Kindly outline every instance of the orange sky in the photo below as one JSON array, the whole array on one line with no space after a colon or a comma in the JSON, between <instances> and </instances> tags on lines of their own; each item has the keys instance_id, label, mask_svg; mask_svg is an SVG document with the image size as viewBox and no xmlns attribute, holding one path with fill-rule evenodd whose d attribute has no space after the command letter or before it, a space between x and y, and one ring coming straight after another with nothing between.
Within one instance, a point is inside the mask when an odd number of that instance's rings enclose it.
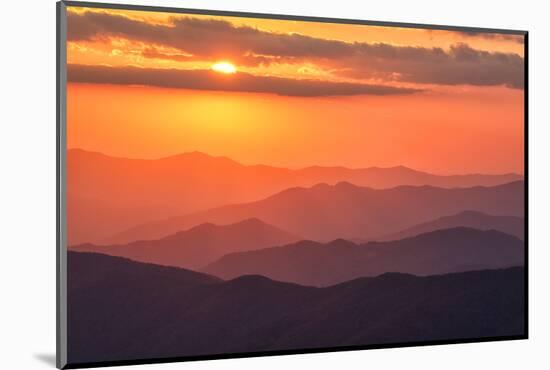
<instances>
[{"instance_id":1,"label":"orange sky","mask_svg":"<svg viewBox=\"0 0 550 370\"><path fill-rule=\"evenodd\" d=\"M436 173L523 173L523 45L521 36L482 35L443 31L225 17L223 24L211 21L220 17L175 15L162 13L69 8L68 51L69 76L68 93L68 147L86 149L123 157L154 158L192 151L225 156L246 164L260 163L279 166L338 165L357 167L403 165ZM211 70L212 65L222 60L233 62L238 73L225 75ZM174 16L186 18L179 25Z\"/></svg>"}]
</instances>

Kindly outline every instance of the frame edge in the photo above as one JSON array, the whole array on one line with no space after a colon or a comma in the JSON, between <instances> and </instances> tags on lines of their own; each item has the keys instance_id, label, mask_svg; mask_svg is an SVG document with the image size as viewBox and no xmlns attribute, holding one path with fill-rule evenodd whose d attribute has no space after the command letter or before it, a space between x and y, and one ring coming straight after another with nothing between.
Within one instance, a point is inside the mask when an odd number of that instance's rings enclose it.
<instances>
[{"instance_id":1,"label":"frame edge","mask_svg":"<svg viewBox=\"0 0 550 370\"><path fill-rule=\"evenodd\" d=\"M306 16L277 14L222 10L208 9L184 8L146 5L133 5L121 3L117 4L110 3L83 1L61 0L66 6L75 7L82 7L106 9L132 10L139 11L162 12L221 16L252 18L257 18L326 23L352 24L376 26L410 28L467 32L498 33L516 35L524 35L529 31L523 30L489 28L470 26L441 25L392 21L384 21L364 20L348 18L336 18L316 16Z\"/></svg>"},{"instance_id":2,"label":"frame edge","mask_svg":"<svg viewBox=\"0 0 550 370\"><path fill-rule=\"evenodd\" d=\"M524 327L526 339L529 339L529 324L530 320L529 315L529 265L530 267L529 258L530 247L529 242L529 165L528 161L529 155L529 73L529 32L525 32L524 37L524 149L523 147L524 155L524 215L525 225L524 232L525 254L524 258L525 274L524 280L525 282L524 290L525 308Z\"/></svg>"},{"instance_id":3,"label":"frame edge","mask_svg":"<svg viewBox=\"0 0 550 370\"><path fill-rule=\"evenodd\" d=\"M56 247L56 367L62 370L67 364L67 269L66 236L66 202L65 191L66 185L65 181L66 149L66 40L67 33L66 4L62 1L56 3L56 129Z\"/></svg>"}]
</instances>

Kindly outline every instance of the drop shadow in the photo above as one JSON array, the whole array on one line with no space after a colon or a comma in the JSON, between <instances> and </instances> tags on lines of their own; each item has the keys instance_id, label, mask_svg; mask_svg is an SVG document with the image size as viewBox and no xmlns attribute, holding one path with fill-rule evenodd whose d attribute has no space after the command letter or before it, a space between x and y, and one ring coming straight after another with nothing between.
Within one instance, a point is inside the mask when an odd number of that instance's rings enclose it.
<instances>
[{"instance_id":1,"label":"drop shadow","mask_svg":"<svg viewBox=\"0 0 550 370\"><path fill-rule=\"evenodd\" d=\"M52 367L56 367L56 355L51 353L44 353L40 354L34 354L34 358L35 358L43 363L48 365Z\"/></svg>"}]
</instances>

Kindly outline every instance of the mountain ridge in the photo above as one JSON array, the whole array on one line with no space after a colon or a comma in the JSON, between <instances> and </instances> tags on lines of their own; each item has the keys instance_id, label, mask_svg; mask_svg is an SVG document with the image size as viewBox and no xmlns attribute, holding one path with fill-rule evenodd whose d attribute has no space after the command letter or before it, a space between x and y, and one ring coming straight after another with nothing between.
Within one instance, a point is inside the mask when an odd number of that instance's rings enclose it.
<instances>
[{"instance_id":1,"label":"mountain ridge","mask_svg":"<svg viewBox=\"0 0 550 370\"><path fill-rule=\"evenodd\" d=\"M524 178L520 175L503 174L489 175L437 175L401 167L351 169L343 167L312 167L293 169L264 165L243 165L227 157L217 157L199 152L191 152L155 159L128 159L75 148L67 150L67 185L68 221L71 226L68 230L69 245L87 242L98 243L116 234L140 224L214 208L229 204L240 204L262 199L288 188L296 186L312 186L318 183L336 184L341 181L348 181L358 185L376 188L387 188L404 184L418 185L427 184L443 187L465 187L478 184L494 185Z\"/></svg>"},{"instance_id":2,"label":"mountain ridge","mask_svg":"<svg viewBox=\"0 0 550 370\"><path fill-rule=\"evenodd\" d=\"M67 153L78 153L82 155L89 155L118 160L145 161L158 161L182 158L198 157L207 158L213 160L225 160L244 167L264 167L282 169L293 171L328 169L357 171L368 170L406 170L415 173L427 174L444 177L449 176L516 176L523 179L523 175L514 172L496 173L492 174L480 173L441 174L418 170L404 165L397 165L384 167L378 166L358 167L336 166L312 165L294 168L290 168L282 166L278 166L263 164L245 164L225 156L218 156L199 151L193 151L185 152L154 158L140 158L128 157L106 154L102 152L78 148L68 148Z\"/></svg>"},{"instance_id":3,"label":"mountain ridge","mask_svg":"<svg viewBox=\"0 0 550 370\"><path fill-rule=\"evenodd\" d=\"M200 271L225 279L230 279L240 275L259 274L275 280L320 287L332 285L363 276L375 276L388 272L408 273L422 276L492 268L503 268L524 263L524 245L520 239L496 230L480 230L464 227L438 230L404 239L391 241L373 241L363 244L357 244L344 240L336 240L326 243L303 240L284 246L271 247L258 250L227 254L204 268Z\"/></svg>"},{"instance_id":4,"label":"mountain ridge","mask_svg":"<svg viewBox=\"0 0 550 370\"><path fill-rule=\"evenodd\" d=\"M137 261L155 263L168 266L174 266L186 268L197 269L202 267L225 254L238 251L258 249L280 244L285 244L300 239L300 237L268 224L257 218L249 218L233 224L218 225L211 223L204 223L193 227L164 237L157 240L139 240L125 244L103 245L96 245L88 243L71 246L69 250L95 252L124 257Z\"/></svg>"},{"instance_id":5,"label":"mountain ridge","mask_svg":"<svg viewBox=\"0 0 550 370\"><path fill-rule=\"evenodd\" d=\"M524 269L520 267L423 277L394 274L352 281L345 284L323 288L315 288L273 281L260 277L249 276L230 281L202 282L191 283L178 270L128 261L115 260L108 256L91 256L87 253L68 252L68 269L68 359L70 364L90 362L126 360L130 358L158 358L195 356L245 352L261 352L291 349L301 349L442 340L472 339L484 336L519 336L525 334L524 307ZM103 266L98 274L97 265Z\"/></svg>"},{"instance_id":6,"label":"mountain ridge","mask_svg":"<svg viewBox=\"0 0 550 370\"><path fill-rule=\"evenodd\" d=\"M492 215L481 212L470 210L466 210L456 214L440 217L431 221L421 223L396 233L385 235L377 239L381 241L393 240L397 240L439 229L443 229L462 226L475 228L482 230L497 230L517 237L523 240L525 236L525 232L524 228L525 222L524 218L513 216Z\"/></svg>"},{"instance_id":7,"label":"mountain ridge","mask_svg":"<svg viewBox=\"0 0 550 370\"><path fill-rule=\"evenodd\" d=\"M426 221L466 210L472 210L497 215L508 215L523 216L524 208L524 181L516 181L491 187L477 186L469 188L442 188L430 186L415 186L405 185L387 189L377 189L359 186L349 183L342 183L338 185L318 184L307 188L303 187L289 188L260 200L246 203L227 205L204 211L147 223L130 228L107 239L109 243L127 242L138 239L155 239L201 223L210 222L219 224L232 223L251 217L257 217L272 225L301 236L306 239L326 241L338 238L351 239L355 238L372 239L400 231Z\"/></svg>"}]
</instances>

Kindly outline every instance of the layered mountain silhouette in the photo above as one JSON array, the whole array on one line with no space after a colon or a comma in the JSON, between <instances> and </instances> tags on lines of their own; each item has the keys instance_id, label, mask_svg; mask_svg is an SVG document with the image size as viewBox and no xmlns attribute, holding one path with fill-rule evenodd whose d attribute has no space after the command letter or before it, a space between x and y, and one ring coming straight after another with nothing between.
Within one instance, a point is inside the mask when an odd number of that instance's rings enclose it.
<instances>
[{"instance_id":1,"label":"layered mountain silhouette","mask_svg":"<svg viewBox=\"0 0 550 370\"><path fill-rule=\"evenodd\" d=\"M157 239L206 222L218 224L227 224L253 217L257 217L267 223L312 240L327 241L339 238L349 239L358 238L372 239L400 231L412 226L444 216L467 210L471 210L496 215L506 215L523 217L524 207L524 181L519 181L491 187L478 186L469 188L455 188L449 189L430 186L401 186L389 189L376 189L357 186L343 181L335 185L319 184L309 188L291 188L259 201L225 206L184 216L175 217L134 227L107 239L108 243L125 243L135 240Z\"/></svg>"},{"instance_id":2,"label":"layered mountain silhouette","mask_svg":"<svg viewBox=\"0 0 550 370\"><path fill-rule=\"evenodd\" d=\"M386 188L402 185L429 185L441 187L466 187L479 185L490 186L521 180L522 176L514 174L494 175L467 175L441 176L413 170L405 167L350 169L342 167L310 167L297 170L260 165L246 166L225 157L215 157L197 152L189 153L153 160L118 158L79 149L70 149L67 154L68 219L68 238L70 244L102 241L108 236L142 223L229 204L243 203L262 199L291 187L308 187L320 183L335 184L341 181L347 181L357 185L378 188Z\"/></svg>"},{"instance_id":3,"label":"layered mountain silhouette","mask_svg":"<svg viewBox=\"0 0 550 370\"><path fill-rule=\"evenodd\" d=\"M377 240L396 240L405 238L436 230L457 227L469 227L481 230L497 230L517 237L523 240L525 236L525 232L524 228L525 224L524 218L512 216L496 216L474 211L464 211L457 214L448 216L441 217L435 220L419 224L399 232L384 236Z\"/></svg>"},{"instance_id":4,"label":"layered mountain silhouette","mask_svg":"<svg viewBox=\"0 0 550 370\"><path fill-rule=\"evenodd\" d=\"M220 281L210 276L181 269L143 264L116 257L88 253L68 252L68 360L71 365L89 362L192 356L293 349L309 349L330 347L464 339L524 335L524 270L520 267L424 277L393 273L371 278L362 278L326 288L316 288L278 282L259 276L245 276L229 281Z\"/></svg>"},{"instance_id":5,"label":"layered mountain silhouette","mask_svg":"<svg viewBox=\"0 0 550 370\"><path fill-rule=\"evenodd\" d=\"M360 245L341 239L325 244L308 241L301 241L290 245L246 252L228 254L205 268L201 271L226 279L232 279L242 275L259 274L275 280L314 286L328 286L364 276L375 276L388 272L399 272L420 275L430 275L473 270L500 268L520 265L524 264L524 245L520 239L495 230L485 231L461 227L450 229L439 230L402 240L386 242L371 242Z\"/></svg>"},{"instance_id":6,"label":"layered mountain silhouette","mask_svg":"<svg viewBox=\"0 0 550 370\"><path fill-rule=\"evenodd\" d=\"M267 224L258 219L253 218L229 225L216 225L209 223L202 224L185 231L179 232L158 240L144 241L138 241L123 245L103 245L83 244L71 247L71 250L103 253L116 256L122 256L138 261L154 263L162 265L183 267L193 269L201 268L228 253L252 250L291 243L300 239L299 237Z\"/></svg>"}]
</instances>

